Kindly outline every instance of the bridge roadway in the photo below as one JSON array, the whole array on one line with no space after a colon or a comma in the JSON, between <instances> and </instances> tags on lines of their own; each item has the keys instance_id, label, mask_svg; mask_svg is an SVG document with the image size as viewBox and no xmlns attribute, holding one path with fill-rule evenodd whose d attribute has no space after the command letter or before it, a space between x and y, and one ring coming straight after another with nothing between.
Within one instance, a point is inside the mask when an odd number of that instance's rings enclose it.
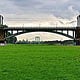
<instances>
[{"instance_id":1,"label":"bridge roadway","mask_svg":"<svg viewBox=\"0 0 80 80\"><path fill-rule=\"evenodd\" d=\"M41 31L48 30L70 30L75 31L76 29L76 27L7 27L9 28L5 28L3 29L8 31L9 30L41 30L39 31L43 30Z\"/></svg>"}]
</instances>

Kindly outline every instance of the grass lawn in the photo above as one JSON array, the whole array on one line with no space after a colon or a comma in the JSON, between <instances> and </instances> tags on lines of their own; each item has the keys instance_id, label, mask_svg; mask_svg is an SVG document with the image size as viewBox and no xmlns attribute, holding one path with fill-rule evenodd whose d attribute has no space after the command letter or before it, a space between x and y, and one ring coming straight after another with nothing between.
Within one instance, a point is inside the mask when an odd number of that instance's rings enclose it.
<instances>
[{"instance_id":1,"label":"grass lawn","mask_svg":"<svg viewBox=\"0 0 80 80\"><path fill-rule=\"evenodd\" d=\"M80 47L78 46L61 46L45 45L8 45L4 46L0 46L0 80L80 80Z\"/></svg>"}]
</instances>

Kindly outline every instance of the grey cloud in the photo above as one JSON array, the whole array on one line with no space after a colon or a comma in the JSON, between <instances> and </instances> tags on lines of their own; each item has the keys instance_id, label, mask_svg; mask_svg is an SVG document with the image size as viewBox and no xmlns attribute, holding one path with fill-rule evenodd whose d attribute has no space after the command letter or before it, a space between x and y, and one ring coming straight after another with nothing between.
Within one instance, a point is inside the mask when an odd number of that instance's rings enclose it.
<instances>
[{"instance_id":1,"label":"grey cloud","mask_svg":"<svg viewBox=\"0 0 80 80\"><path fill-rule=\"evenodd\" d=\"M78 15L80 11L80 10L79 6L80 7L79 3L80 5L80 0L2 0L0 4L0 13L3 14L7 15L6 14L8 15L13 14L11 15L19 14L23 14L28 16L29 14L33 14L31 15L35 14L35 17L39 15L40 14L46 14L53 15L54 16L63 18L68 19L72 18L74 16Z\"/></svg>"},{"instance_id":2,"label":"grey cloud","mask_svg":"<svg viewBox=\"0 0 80 80\"><path fill-rule=\"evenodd\" d=\"M16 5L15 7L14 5L11 1L7 0L2 0L0 4L0 13L5 15L6 14L14 14L18 11L19 11Z\"/></svg>"},{"instance_id":3,"label":"grey cloud","mask_svg":"<svg viewBox=\"0 0 80 80\"><path fill-rule=\"evenodd\" d=\"M35 12L37 15L37 13L41 14L39 13L43 13L48 14L46 13L53 15L57 17L68 18L70 18L76 15L77 15L77 14L80 10L79 8L80 6L79 4L80 2L79 0L13 0L11 1L15 4L14 5L18 6L18 7L22 12L26 14L30 12L33 13ZM70 11L69 7L72 6L73 6L72 10L73 8L73 11ZM74 14L75 12L76 14Z\"/></svg>"}]
</instances>

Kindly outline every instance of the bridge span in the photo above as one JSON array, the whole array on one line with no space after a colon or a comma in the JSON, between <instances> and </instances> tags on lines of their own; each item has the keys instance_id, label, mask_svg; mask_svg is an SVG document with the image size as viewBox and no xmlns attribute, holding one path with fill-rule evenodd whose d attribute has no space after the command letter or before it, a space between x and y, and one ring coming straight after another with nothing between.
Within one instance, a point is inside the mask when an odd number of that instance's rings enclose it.
<instances>
[{"instance_id":1,"label":"bridge span","mask_svg":"<svg viewBox=\"0 0 80 80\"><path fill-rule=\"evenodd\" d=\"M79 45L79 40L80 28L78 27L3 27L5 28L0 28L0 41L3 42L1 41L6 41L6 39L11 37L19 35L24 33L35 32L49 32L54 33L65 36L74 40L78 40L77 41ZM12 34L10 36L6 34L9 32ZM70 33L68 32L72 32L72 36ZM13 32L16 31L16 33Z\"/></svg>"},{"instance_id":2,"label":"bridge span","mask_svg":"<svg viewBox=\"0 0 80 80\"><path fill-rule=\"evenodd\" d=\"M55 33L60 35L62 35L72 39L75 39L75 31L76 31L76 27L7 27L7 28L4 28L4 30L6 33L7 34L7 32L11 32L11 35L10 36L7 36L6 34L5 39L25 33L29 33L29 32L51 32L51 33ZM71 31L72 32L72 35L69 33ZM13 32L16 31L16 33ZM64 31L66 31L64 32ZM66 33L65 33L66 32Z\"/></svg>"}]
</instances>

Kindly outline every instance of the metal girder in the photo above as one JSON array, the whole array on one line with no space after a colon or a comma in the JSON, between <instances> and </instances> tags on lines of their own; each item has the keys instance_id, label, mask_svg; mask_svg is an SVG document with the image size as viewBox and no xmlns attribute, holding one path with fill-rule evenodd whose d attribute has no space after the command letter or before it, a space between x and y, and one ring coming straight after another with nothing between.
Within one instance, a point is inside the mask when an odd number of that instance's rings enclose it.
<instances>
[{"instance_id":1,"label":"metal girder","mask_svg":"<svg viewBox=\"0 0 80 80\"><path fill-rule=\"evenodd\" d=\"M49 31L43 30L45 32L49 32L58 34L72 39L75 39L75 37L65 33L56 31L54 30ZM23 30L22 32L18 32L9 36L8 35L5 39L15 36L26 33L35 32L41 32L36 30L32 31ZM74 31L73 30L73 32L74 32Z\"/></svg>"}]
</instances>

